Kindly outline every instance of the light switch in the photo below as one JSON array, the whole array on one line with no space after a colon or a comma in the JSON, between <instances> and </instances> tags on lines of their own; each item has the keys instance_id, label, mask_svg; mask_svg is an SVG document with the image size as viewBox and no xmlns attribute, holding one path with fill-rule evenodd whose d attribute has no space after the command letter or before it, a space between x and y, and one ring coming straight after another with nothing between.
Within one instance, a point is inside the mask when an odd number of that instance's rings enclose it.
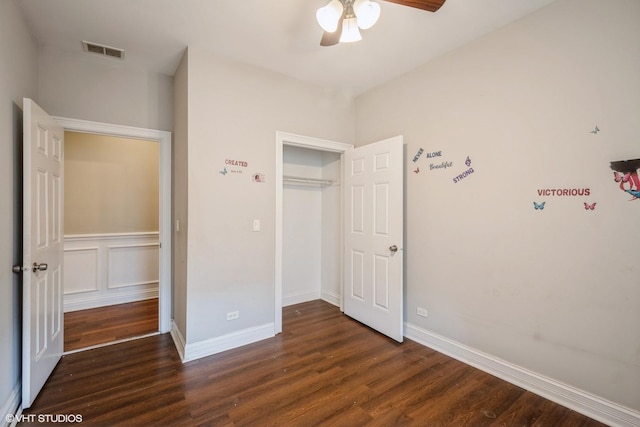
<instances>
[{"instance_id":1,"label":"light switch","mask_svg":"<svg viewBox=\"0 0 640 427\"><path fill-rule=\"evenodd\" d=\"M261 224L259 219L254 219L253 222L253 231L255 232L259 232L260 230Z\"/></svg>"}]
</instances>

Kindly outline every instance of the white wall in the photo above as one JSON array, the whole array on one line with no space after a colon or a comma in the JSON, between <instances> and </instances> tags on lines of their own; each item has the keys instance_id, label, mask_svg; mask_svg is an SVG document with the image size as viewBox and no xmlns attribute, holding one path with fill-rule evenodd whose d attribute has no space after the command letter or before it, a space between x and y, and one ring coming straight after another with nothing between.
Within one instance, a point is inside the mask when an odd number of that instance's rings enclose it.
<instances>
[{"instance_id":1,"label":"white wall","mask_svg":"<svg viewBox=\"0 0 640 427\"><path fill-rule=\"evenodd\" d=\"M282 282L283 306L320 298L322 267L322 187L315 185L283 183L283 278ZM283 175L288 175L311 178L322 179L322 152L296 147L286 146L283 149Z\"/></svg>"},{"instance_id":2,"label":"white wall","mask_svg":"<svg viewBox=\"0 0 640 427\"><path fill-rule=\"evenodd\" d=\"M189 48L188 61L188 247L186 294L186 330L181 331L187 345L209 341L253 328L274 324L274 212L275 134L276 130L347 142L352 142L354 117L352 105L330 99L322 89L275 73L215 56ZM254 183L251 178L253 173L263 173L266 183ZM226 321L226 313L237 310L241 314L238 320ZM252 232L253 219L261 219L262 231ZM247 167L226 164L225 160L247 161ZM227 166L228 174L220 173ZM176 282L176 287L186 285Z\"/></svg>"},{"instance_id":3,"label":"white wall","mask_svg":"<svg viewBox=\"0 0 640 427\"><path fill-rule=\"evenodd\" d=\"M618 189L608 162L640 158L640 1L560 0L528 17L446 55L357 98L357 142L361 144L402 133L407 144L406 293L406 319L407 323L636 411L640 410L640 267L635 256L640 238L640 203ZM590 188L590 197L539 197L538 188ZM470 168L463 163L469 155L474 172L454 184L454 177ZM452 162L451 168L430 170L429 164ZM429 318L417 317L416 307L428 308ZM584 210L584 203L598 202L594 211ZM545 210L535 210L533 203L546 201ZM421 147L425 152L415 164L412 159ZM427 151L442 153L440 158L426 158ZM589 133L597 125L602 132Z\"/></svg>"},{"instance_id":4,"label":"white wall","mask_svg":"<svg viewBox=\"0 0 640 427\"><path fill-rule=\"evenodd\" d=\"M330 180L335 183L322 189L322 215L321 224L322 234L321 249L322 253L321 266L321 298L336 305L340 304L342 293L342 218L343 214L342 207L342 166L341 157L338 153L324 152L322 158L322 178Z\"/></svg>"},{"instance_id":5,"label":"white wall","mask_svg":"<svg viewBox=\"0 0 640 427\"><path fill-rule=\"evenodd\" d=\"M49 114L63 117L167 131L172 131L173 97L173 77L136 68L123 61L100 57L82 51L80 45L77 52L65 52L43 45L40 50L39 59L39 90L40 104Z\"/></svg>"},{"instance_id":6,"label":"white wall","mask_svg":"<svg viewBox=\"0 0 640 427\"><path fill-rule=\"evenodd\" d=\"M184 334L186 330L187 297L186 292L187 281L188 205L188 74L188 53L186 50L174 77L173 148L173 163L172 167L173 183L173 219L174 223L173 246L173 320L178 330Z\"/></svg>"},{"instance_id":7,"label":"white wall","mask_svg":"<svg viewBox=\"0 0 640 427\"><path fill-rule=\"evenodd\" d=\"M21 262L22 254L21 234L22 218L22 111L22 97L29 97L37 100L37 83L38 63L36 43L29 32L16 2L12 0L0 0L0 82L0 149L3 153L0 157L0 192L3 196L3 200L0 204L0 234L2 241L0 248L0 286L2 290L0 301L0 416L3 421L7 413L15 411L20 400L21 318L21 281L19 276L12 274L10 266Z\"/></svg>"}]
</instances>

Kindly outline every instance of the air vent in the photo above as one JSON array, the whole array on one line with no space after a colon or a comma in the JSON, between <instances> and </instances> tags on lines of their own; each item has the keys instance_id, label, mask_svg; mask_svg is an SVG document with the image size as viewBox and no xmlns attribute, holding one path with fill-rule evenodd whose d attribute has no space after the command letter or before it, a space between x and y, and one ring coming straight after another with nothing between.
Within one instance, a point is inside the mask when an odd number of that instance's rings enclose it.
<instances>
[{"instance_id":1,"label":"air vent","mask_svg":"<svg viewBox=\"0 0 640 427\"><path fill-rule=\"evenodd\" d=\"M125 52L124 50L108 46L86 41L82 41L84 51L99 54L105 56L123 60Z\"/></svg>"}]
</instances>

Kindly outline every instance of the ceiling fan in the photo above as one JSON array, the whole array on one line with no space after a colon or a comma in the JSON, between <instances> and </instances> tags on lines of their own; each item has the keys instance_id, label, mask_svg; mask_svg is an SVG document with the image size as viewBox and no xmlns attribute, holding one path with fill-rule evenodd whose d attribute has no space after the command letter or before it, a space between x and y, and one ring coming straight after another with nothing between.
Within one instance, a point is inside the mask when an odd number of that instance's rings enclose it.
<instances>
[{"instance_id":1,"label":"ceiling fan","mask_svg":"<svg viewBox=\"0 0 640 427\"><path fill-rule=\"evenodd\" d=\"M370 0L330 0L326 6L319 8L316 14L317 21L324 31L320 44L322 46L331 46L343 42L352 42L361 40L361 35L359 29L367 29L372 27L378 20L380 13L380 5ZM447 0L384 0L386 1L435 13Z\"/></svg>"}]
</instances>

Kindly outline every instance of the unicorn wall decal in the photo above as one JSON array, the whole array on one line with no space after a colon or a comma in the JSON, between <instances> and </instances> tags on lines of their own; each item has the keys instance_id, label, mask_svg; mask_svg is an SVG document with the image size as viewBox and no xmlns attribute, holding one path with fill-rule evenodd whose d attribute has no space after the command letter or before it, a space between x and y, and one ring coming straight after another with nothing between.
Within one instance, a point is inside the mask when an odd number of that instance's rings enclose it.
<instances>
[{"instance_id":1,"label":"unicorn wall decal","mask_svg":"<svg viewBox=\"0 0 640 427\"><path fill-rule=\"evenodd\" d=\"M623 191L630 194L632 197L630 201L640 198L640 178L637 171L640 169L640 159L634 159L632 160L616 161L610 162L610 167L614 172L614 181L619 184L619 188Z\"/></svg>"}]
</instances>

